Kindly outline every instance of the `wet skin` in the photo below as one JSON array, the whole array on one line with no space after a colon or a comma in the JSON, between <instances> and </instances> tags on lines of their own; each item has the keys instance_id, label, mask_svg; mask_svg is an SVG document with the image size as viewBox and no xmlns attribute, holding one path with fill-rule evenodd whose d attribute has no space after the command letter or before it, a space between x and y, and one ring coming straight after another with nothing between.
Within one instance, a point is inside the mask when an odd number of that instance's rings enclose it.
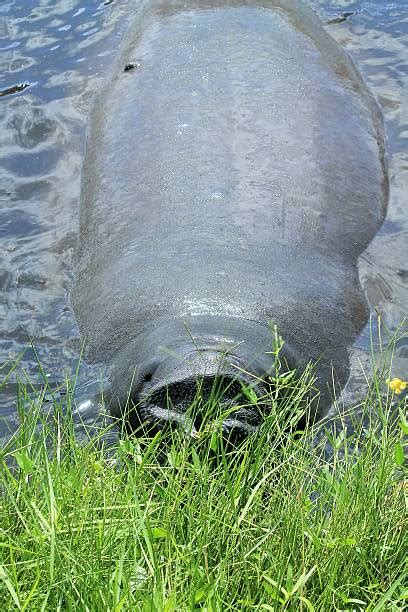
<instances>
[{"instance_id":1,"label":"wet skin","mask_svg":"<svg viewBox=\"0 0 408 612\"><path fill-rule=\"evenodd\" d=\"M348 350L367 320L368 307L358 279L357 260L383 222L388 195L381 112L350 59L325 31L314 13L296 1L221 1L156 3L132 25L112 72L97 95L92 112L82 177L81 216L72 302L89 357L110 369L110 394L113 412L119 413L129 395L136 407L131 420L134 426L146 421L161 427L168 419L177 422L194 394L196 377L232 376L249 380L242 370L261 378L272 372L270 320L276 324L285 342L283 355L288 367L302 370L309 361L316 362L320 400L310 404L310 417L321 417L330 406L333 378L340 389L348 378ZM254 414L234 414L234 424L256 424ZM170 413L161 389L171 388L172 409Z\"/></svg>"}]
</instances>

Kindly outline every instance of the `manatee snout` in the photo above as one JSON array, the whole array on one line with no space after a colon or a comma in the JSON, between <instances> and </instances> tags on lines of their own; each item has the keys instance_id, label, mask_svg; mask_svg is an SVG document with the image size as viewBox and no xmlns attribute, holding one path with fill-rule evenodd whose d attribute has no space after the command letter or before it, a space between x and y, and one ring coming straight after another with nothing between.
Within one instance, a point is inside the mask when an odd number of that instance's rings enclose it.
<instances>
[{"instance_id":1,"label":"manatee snout","mask_svg":"<svg viewBox=\"0 0 408 612\"><path fill-rule=\"evenodd\" d=\"M160 322L145 333L137 337L112 356L112 366L107 374L110 383L103 393L113 415L122 421L127 431L136 435L153 434L165 429L180 429L196 438L199 431L220 430L228 437L245 437L259 426L268 407L265 401L262 410L257 406L257 398L266 397L272 381L277 374L274 354L271 350L271 328L253 322L230 317L203 316L167 322ZM284 369L293 369L295 361L285 345L279 359Z\"/></svg>"},{"instance_id":2,"label":"manatee snout","mask_svg":"<svg viewBox=\"0 0 408 612\"><path fill-rule=\"evenodd\" d=\"M245 389L252 388L257 394L264 390L262 382L255 376L245 371L237 357L214 351L196 349L183 356L172 356L158 360L143 369L143 374L133 386L128 403L128 415L126 426L131 433L144 432L151 436L159 431L178 429L191 438L198 438L201 430L211 431L217 430L228 440L238 441L255 431L261 420L260 411L255 405L251 405L245 393Z\"/></svg>"}]
</instances>

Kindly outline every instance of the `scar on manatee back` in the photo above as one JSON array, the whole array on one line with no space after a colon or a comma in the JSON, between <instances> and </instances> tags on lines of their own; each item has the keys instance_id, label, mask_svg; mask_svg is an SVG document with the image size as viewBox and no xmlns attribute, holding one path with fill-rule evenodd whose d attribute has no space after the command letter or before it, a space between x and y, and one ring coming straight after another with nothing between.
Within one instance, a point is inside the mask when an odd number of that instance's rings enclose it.
<instances>
[{"instance_id":1,"label":"scar on manatee back","mask_svg":"<svg viewBox=\"0 0 408 612\"><path fill-rule=\"evenodd\" d=\"M327 21L326 20L326 25L331 25L340 24L346 21L356 13L354 12L345 12L340 15L334 18Z\"/></svg>"},{"instance_id":2,"label":"scar on manatee back","mask_svg":"<svg viewBox=\"0 0 408 612\"><path fill-rule=\"evenodd\" d=\"M141 68L141 62L139 61L129 61L124 67L123 71L126 72L130 72Z\"/></svg>"}]
</instances>

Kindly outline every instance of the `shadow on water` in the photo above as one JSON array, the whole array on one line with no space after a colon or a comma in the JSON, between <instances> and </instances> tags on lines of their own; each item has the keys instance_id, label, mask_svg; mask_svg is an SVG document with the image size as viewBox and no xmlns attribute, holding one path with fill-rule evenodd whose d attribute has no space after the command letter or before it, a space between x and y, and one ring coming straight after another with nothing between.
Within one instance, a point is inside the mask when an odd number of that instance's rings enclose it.
<instances>
[{"instance_id":1,"label":"shadow on water","mask_svg":"<svg viewBox=\"0 0 408 612\"><path fill-rule=\"evenodd\" d=\"M1 363L8 363L20 356L20 370L38 377L37 361L32 350L26 348L32 339L50 386L60 386L65 370L74 371L82 348L68 298L78 214L79 181L88 109L92 95L114 57L130 15L136 10L132 0L6 0L0 4L1 57L0 62L0 229L1 251L0 276L0 343ZM361 258L360 277L373 312L378 312L389 329L395 329L408 310L408 222L406 203L408 188L408 149L407 145L408 99L404 93L408 88L408 25L405 0L388 3L378 0L309 0L309 4L316 9L328 30L352 55L382 107L386 123L391 199L386 223ZM360 364L369 368L370 335L368 326L352 350L352 375L345 395L354 396L366 387ZM79 369L79 411L83 420L92 419L99 407L88 400L99 385L100 373L84 362ZM12 375L0 395L0 438L14 430L17 420L15 397L15 379ZM395 375L407 377L408 345L403 343L396 348Z\"/></svg>"}]
</instances>

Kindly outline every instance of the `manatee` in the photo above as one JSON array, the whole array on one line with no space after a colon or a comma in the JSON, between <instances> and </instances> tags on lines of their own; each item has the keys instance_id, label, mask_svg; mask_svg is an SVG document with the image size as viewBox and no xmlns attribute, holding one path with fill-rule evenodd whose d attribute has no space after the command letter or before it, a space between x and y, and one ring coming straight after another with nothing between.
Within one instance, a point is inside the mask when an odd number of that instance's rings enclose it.
<instances>
[{"instance_id":1,"label":"manatee","mask_svg":"<svg viewBox=\"0 0 408 612\"><path fill-rule=\"evenodd\" d=\"M237 393L236 383L272 380L275 364L271 349L271 321L285 341L282 351L283 366L301 373L309 362L315 362L319 397L309 404L306 419L320 419L331 406L333 387L343 388L349 375L348 351L368 319L368 306L359 281L357 259L378 230L384 218L388 193L382 115L376 102L349 56L325 31L316 14L297 0L171 0L150 3L133 20L114 65L96 96L91 113L82 176L80 223L72 303L89 359L108 371L110 403L115 416L130 402L129 427L133 430L146 423L155 430L182 423L199 379L205 392L217 381ZM243 435L257 427L262 416L253 408L232 409L223 424L225 432Z\"/></svg>"}]
</instances>

